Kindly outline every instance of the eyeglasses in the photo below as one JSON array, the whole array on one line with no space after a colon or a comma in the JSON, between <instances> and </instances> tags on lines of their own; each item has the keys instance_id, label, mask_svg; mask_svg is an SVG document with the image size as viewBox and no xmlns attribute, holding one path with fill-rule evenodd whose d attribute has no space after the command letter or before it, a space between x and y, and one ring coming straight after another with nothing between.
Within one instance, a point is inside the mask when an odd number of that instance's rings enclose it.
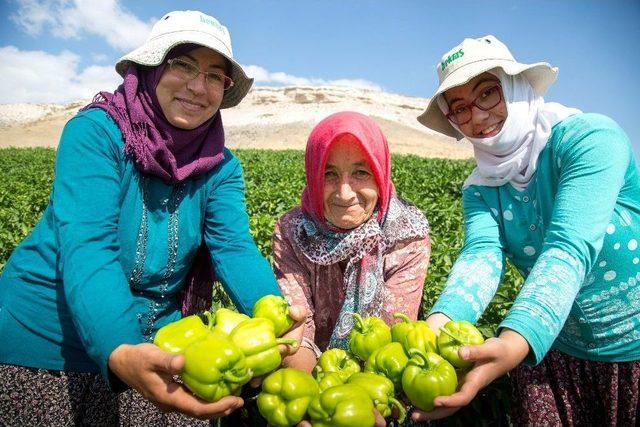
<instances>
[{"instance_id":1,"label":"eyeglasses","mask_svg":"<svg viewBox=\"0 0 640 427\"><path fill-rule=\"evenodd\" d=\"M474 106L483 111L487 111L497 106L503 98L500 84L497 84L482 91L483 92L469 104L460 104L450 108L449 113L445 115L450 121L457 125L463 125L469 122L472 118L472 107Z\"/></svg>"},{"instance_id":2,"label":"eyeglasses","mask_svg":"<svg viewBox=\"0 0 640 427\"><path fill-rule=\"evenodd\" d=\"M206 85L211 88L218 89L222 88L225 91L231 88L234 84L233 80L229 77L221 73L213 72L206 72L202 71L194 64L178 58L175 58L167 61L170 71L183 80L192 80L196 78L201 74L204 74Z\"/></svg>"}]
</instances>

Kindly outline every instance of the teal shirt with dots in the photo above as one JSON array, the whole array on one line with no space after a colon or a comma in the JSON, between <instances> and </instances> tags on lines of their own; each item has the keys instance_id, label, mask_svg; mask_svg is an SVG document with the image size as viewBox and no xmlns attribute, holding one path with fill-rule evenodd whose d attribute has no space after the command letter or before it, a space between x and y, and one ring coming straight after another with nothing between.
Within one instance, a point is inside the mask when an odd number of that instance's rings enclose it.
<instances>
[{"instance_id":1,"label":"teal shirt with dots","mask_svg":"<svg viewBox=\"0 0 640 427\"><path fill-rule=\"evenodd\" d=\"M454 319L476 322L494 295L504 272L507 257L526 279L511 309L499 327L515 330L527 340L531 349L527 363L539 363L551 347L579 358L598 361L621 361L640 360L640 176L627 135L610 118L595 114L577 114L555 125L547 145L540 155L535 176L524 191L519 191L509 184L497 187L471 185L463 190L465 237L463 248L452 269L442 294L430 312L441 312Z\"/></svg>"},{"instance_id":2,"label":"teal shirt with dots","mask_svg":"<svg viewBox=\"0 0 640 427\"><path fill-rule=\"evenodd\" d=\"M180 290L203 237L210 253L216 275L239 310L250 313L254 302L265 294L280 294L273 272L251 238L244 201L244 181L240 163L230 151L225 150L225 159L208 173L175 186L166 185L158 178L139 174L131 158L123 153L124 143L119 128L102 109L91 109L77 114L65 126L57 152L54 183L49 203L41 219L32 232L11 255L0 278L0 363L57 370L101 373L108 379L107 361L110 353L120 344L150 341L158 328L180 317Z\"/></svg>"}]
</instances>

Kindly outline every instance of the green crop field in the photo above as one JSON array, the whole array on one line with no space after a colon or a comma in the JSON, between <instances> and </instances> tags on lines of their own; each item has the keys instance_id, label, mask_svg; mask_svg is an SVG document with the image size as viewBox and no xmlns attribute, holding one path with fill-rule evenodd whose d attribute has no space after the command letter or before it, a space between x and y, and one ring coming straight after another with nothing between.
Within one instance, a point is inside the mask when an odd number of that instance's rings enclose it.
<instances>
[{"instance_id":1,"label":"green crop field","mask_svg":"<svg viewBox=\"0 0 640 427\"><path fill-rule=\"evenodd\" d=\"M428 218L431 228L432 255L424 290L423 315L427 313L439 294L463 242L462 212L460 199L462 182L473 167L472 162L437 159L426 159L415 156L393 155L392 160L392 177L398 194L418 206ZM52 182L55 151L51 149L0 149L0 247L0 269L3 267L12 250L30 231L39 218L47 204ZM304 184L304 164L302 151L237 150L236 154L243 164L247 191L247 205L252 233L260 249L267 258L271 259L271 233L278 217L298 203ZM492 386L466 410L448 420L447 424L470 425L499 425L505 423L504 413L509 402L506 380ZM485 336L491 336L509 308L523 281L513 267L509 266L502 285L478 325Z\"/></svg>"}]
</instances>

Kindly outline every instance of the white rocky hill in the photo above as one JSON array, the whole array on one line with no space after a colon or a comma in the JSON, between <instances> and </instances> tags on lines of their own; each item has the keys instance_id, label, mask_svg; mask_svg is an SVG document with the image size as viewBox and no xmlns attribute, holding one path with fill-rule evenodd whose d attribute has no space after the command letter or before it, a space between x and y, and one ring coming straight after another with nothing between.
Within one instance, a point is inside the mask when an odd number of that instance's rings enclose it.
<instances>
[{"instance_id":1,"label":"white rocky hill","mask_svg":"<svg viewBox=\"0 0 640 427\"><path fill-rule=\"evenodd\" d=\"M222 111L227 139L227 144L230 148L303 149L310 131L317 122L332 113L345 110L357 111L371 116L378 122L387 137L392 152L416 154L427 157L458 158L469 158L473 156L470 145L431 131L418 123L416 118L426 106L428 99L369 90L343 87L255 87L237 107ZM56 146L63 126L88 100L81 100L64 105L52 104L0 104L0 147Z\"/></svg>"}]
</instances>

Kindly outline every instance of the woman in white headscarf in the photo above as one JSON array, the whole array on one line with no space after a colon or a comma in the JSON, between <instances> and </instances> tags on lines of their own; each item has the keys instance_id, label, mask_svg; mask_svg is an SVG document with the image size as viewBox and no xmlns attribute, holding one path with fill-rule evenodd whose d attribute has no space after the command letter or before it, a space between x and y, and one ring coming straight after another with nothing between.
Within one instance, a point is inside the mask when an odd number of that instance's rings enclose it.
<instances>
[{"instance_id":1,"label":"woman in white headscarf","mask_svg":"<svg viewBox=\"0 0 640 427\"><path fill-rule=\"evenodd\" d=\"M463 184L465 242L442 293L427 319L435 331L449 319L476 322L496 292L508 258L526 280L495 337L478 346L465 346L458 352L461 358L474 362L454 395L435 399L435 411L414 413L413 420L442 418L468 404L483 387L511 370L513 393L513 424L588 425L637 424L640 420L640 288L640 174L627 136L613 120L601 115L587 113L543 100L542 94L555 81L557 70L546 63L518 64L505 45L492 36L466 40L445 54L437 66L440 85L419 121L429 128L459 139L466 138L473 146L477 166Z\"/></svg>"}]
</instances>

